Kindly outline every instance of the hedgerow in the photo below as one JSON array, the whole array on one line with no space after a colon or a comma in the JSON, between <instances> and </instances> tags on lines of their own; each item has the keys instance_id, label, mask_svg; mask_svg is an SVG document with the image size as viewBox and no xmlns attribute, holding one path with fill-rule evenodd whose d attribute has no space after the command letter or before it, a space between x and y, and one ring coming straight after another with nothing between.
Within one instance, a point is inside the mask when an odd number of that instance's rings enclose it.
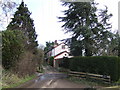
<instances>
[{"instance_id":1,"label":"hedgerow","mask_svg":"<svg viewBox=\"0 0 120 90\"><path fill-rule=\"evenodd\" d=\"M116 57L100 56L94 56L92 57L81 57L65 58L63 59L62 66L63 67L67 68L73 71L83 72L92 73L104 75L108 75L111 76L111 81L117 81L120 77L120 58Z\"/></svg>"}]
</instances>

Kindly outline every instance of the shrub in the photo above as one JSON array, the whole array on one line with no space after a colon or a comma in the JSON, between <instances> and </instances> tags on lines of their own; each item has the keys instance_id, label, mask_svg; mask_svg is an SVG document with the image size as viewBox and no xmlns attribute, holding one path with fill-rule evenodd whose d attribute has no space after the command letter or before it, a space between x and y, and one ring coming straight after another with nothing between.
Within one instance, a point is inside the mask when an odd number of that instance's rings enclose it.
<instances>
[{"instance_id":1,"label":"shrub","mask_svg":"<svg viewBox=\"0 0 120 90\"><path fill-rule=\"evenodd\" d=\"M19 62L16 63L16 67L13 68L13 71L18 74L19 77L23 77L27 75L31 75L35 73L38 65L36 64L38 64L36 58L36 56L30 51L26 51L22 54L21 55L19 59Z\"/></svg>"},{"instance_id":2,"label":"shrub","mask_svg":"<svg viewBox=\"0 0 120 90\"><path fill-rule=\"evenodd\" d=\"M117 81L120 77L120 58L116 57L100 56L94 56L92 57L74 57L69 59L69 58L67 59L67 58L63 60L64 64L63 67L68 64L68 63L64 63L67 61L65 60L69 61L68 69L69 67L69 69L73 71L84 72L99 74L105 75L109 75L111 76L111 80L113 81Z\"/></svg>"},{"instance_id":3,"label":"shrub","mask_svg":"<svg viewBox=\"0 0 120 90\"><path fill-rule=\"evenodd\" d=\"M69 68L69 61L67 57L63 57L65 58L59 59L59 65L60 67Z\"/></svg>"},{"instance_id":4,"label":"shrub","mask_svg":"<svg viewBox=\"0 0 120 90\"><path fill-rule=\"evenodd\" d=\"M54 61L54 57L50 56L52 57L49 57L49 65L53 66Z\"/></svg>"}]
</instances>

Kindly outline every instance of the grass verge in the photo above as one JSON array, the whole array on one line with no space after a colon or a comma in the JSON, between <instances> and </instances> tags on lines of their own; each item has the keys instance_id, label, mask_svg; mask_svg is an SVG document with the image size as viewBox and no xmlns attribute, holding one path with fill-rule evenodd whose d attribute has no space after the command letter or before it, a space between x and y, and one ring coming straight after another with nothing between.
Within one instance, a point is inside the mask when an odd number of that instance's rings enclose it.
<instances>
[{"instance_id":1,"label":"grass verge","mask_svg":"<svg viewBox=\"0 0 120 90\"><path fill-rule=\"evenodd\" d=\"M24 78L20 78L16 75L9 72L5 72L4 74L3 72L2 79L2 88L14 88L30 80L31 80L36 77L36 75L32 75L30 76L26 75Z\"/></svg>"},{"instance_id":2,"label":"grass verge","mask_svg":"<svg viewBox=\"0 0 120 90\"><path fill-rule=\"evenodd\" d=\"M74 77L68 77L67 79L71 81L76 83L83 84L90 87L90 88L97 87L109 87L110 85L109 84L98 81L93 80L89 79L84 79L86 78L82 79L84 78Z\"/></svg>"},{"instance_id":3,"label":"grass verge","mask_svg":"<svg viewBox=\"0 0 120 90\"><path fill-rule=\"evenodd\" d=\"M110 84L99 81L96 81L88 79L83 79L76 77L71 77L67 78L67 79L76 83L83 84L89 86L91 88L96 87L97 88L101 87L101 89L99 90L110 90L108 89L113 90L119 90L120 89L120 85L114 85L114 83L112 83ZM118 82L119 84L119 81Z\"/></svg>"}]
</instances>

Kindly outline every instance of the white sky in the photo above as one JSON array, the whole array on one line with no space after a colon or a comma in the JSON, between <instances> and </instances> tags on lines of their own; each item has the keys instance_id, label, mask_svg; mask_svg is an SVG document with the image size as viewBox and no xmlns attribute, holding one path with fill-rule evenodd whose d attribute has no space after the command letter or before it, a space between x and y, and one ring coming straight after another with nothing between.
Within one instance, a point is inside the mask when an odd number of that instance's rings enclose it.
<instances>
[{"instance_id":1,"label":"white sky","mask_svg":"<svg viewBox=\"0 0 120 90\"><path fill-rule=\"evenodd\" d=\"M67 35L69 34L64 34L64 30L63 32L61 26L64 24L59 22L58 23L59 19L58 20L57 16L61 16L64 14L60 12L63 11L67 8L61 6L61 2L58 0L24 0L25 4L27 4L28 9L29 9L31 13L32 11L32 13L31 17L33 18L37 34L38 34L38 38L37 39L39 44L45 45L45 42L48 41L52 41L64 39L71 36ZM109 6L108 7L108 11L113 14L113 16L110 21L110 23L111 21L113 26L112 30L117 30L118 28L118 1L120 0L95 0L96 2L101 4L100 7L101 9L103 5ZM20 2L22 1L20 0L16 0Z\"/></svg>"}]
</instances>

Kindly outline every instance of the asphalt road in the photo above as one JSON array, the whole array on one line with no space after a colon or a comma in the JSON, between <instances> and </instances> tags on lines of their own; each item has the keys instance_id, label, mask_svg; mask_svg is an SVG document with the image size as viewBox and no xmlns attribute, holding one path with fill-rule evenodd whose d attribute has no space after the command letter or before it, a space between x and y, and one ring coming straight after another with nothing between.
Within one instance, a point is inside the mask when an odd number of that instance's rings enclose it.
<instances>
[{"instance_id":1,"label":"asphalt road","mask_svg":"<svg viewBox=\"0 0 120 90\"><path fill-rule=\"evenodd\" d=\"M43 68L45 71L45 73L41 75L38 75L38 77L30 81L29 81L26 83L18 87L19 88L89 88L90 86L83 85L81 84L75 83L66 79L67 75L56 71L56 70L51 67L47 66L48 67L43 67Z\"/></svg>"}]
</instances>

